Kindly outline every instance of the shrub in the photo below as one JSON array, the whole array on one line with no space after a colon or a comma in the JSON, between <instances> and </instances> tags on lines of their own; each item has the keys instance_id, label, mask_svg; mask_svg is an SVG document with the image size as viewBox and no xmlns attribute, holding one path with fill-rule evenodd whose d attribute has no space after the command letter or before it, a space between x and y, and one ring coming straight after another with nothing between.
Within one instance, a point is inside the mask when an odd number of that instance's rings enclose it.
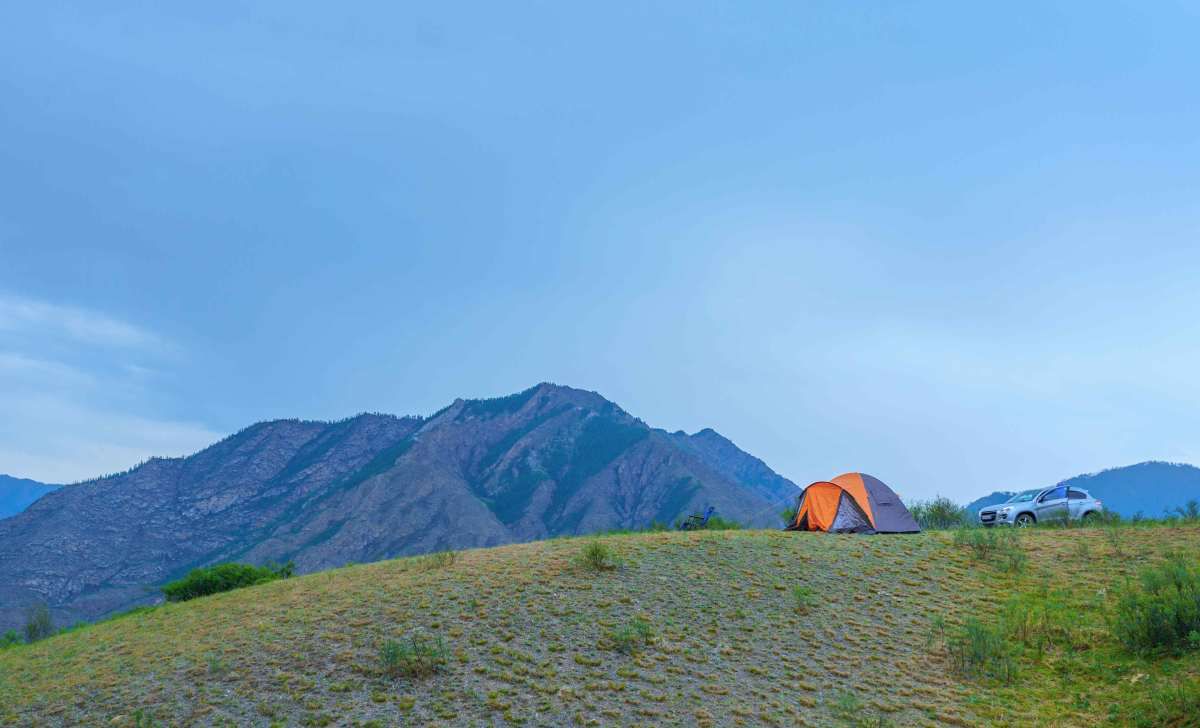
<instances>
[{"instance_id":1,"label":"shrub","mask_svg":"<svg viewBox=\"0 0 1200 728\"><path fill-rule=\"evenodd\" d=\"M1020 573L1024 571L1028 561L1028 557L1015 538L1009 538L1000 540L1000 547L997 553L998 566L1004 571L1011 573Z\"/></svg>"},{"instance_id":2,"label":"shrub","mask_svg":"<svg viewBox=\"0 0 1200 728\"><path fill-rule=\"evenodd\" d=\"M290 562L282 566L258 566L236 563L228 563L194 569L181 579L164 585L161 589L167 600L173 602L184 601L200 597L289 577L295 568Z\"/></svg>"},{"instance_id":3,"label":"shrub","mask_svg":"<svg viewBox=\"0 0 1200 728\"><path fill-rule=\"evenodd\" d=\"M1114 526L1122 522L1122 518L1120 514L1114 511L1106 510L1105 511L1091 512L1083 519L1083 524L1089 526Z\"/></svg>"},{"instance_id":4,"label":"shrub","mask_svg":"<svg viewBox=\"0 0 1200 728\"><path fill-rule=\"evenodd\" d=\"M26 612L26 623L24 627L25 642L31 643L44 639L53 635L55 631L51 614L46 604L40 603L28 608Z\"/></svg>"},{"instance_id":5,"label":"shrub","mask_svg":"<svg viewBox=\"0 0 1200 728\"><path fill-rule=\"evenodd\" d=\"M806 613L812 609L817 603L816 595L810 587L799 585L795 585L792 590L792 594L795 605L796 611L802 613Z\"/></svg>"},{"instance_id":6,"label":"shrub","mask_svg":"<svg viewBox=\"0 0 1200 728\"><path fill-rule=\"evenodd\" d=\"M726 519L716 515L712 515L705 526L705 530L740 530L744 528L743 524L730 519Z\"/></svg>"},{"instance_id":7,"label":"shrub","mask_svg":"<svg viewBox=\"0 0 1200 728\"><path fill-rule=\"evenodd\" d=\"M4 649L20 643L22 639L19 633L15 630L8 630L8 631L0 635L0 649Z\"/></svg>"},{"instance_id":8,"label":"shrub","mask_svg":"<svg viewBox=\"0 0 1200 728\"><path fill-rule=\"evenodd\" d=\"M1173 509L1173 514L1185 521L1192 522L1200 520L1200 502L1194 499L1187 502L1184 506L1178 506Z\"/></svg>"},{"instance_id":9,"label":"shrub","mask_svg":"<svg viewBox=\"0 0 1200 728\"><path fill-rule=\"evenodd\" d=\"M956 670L963 675L970 677L989 677L1004 683L1011 683L1017 677L1017 665L1013 650L998 628L990 627L975 618L969 618L962 628L951 634L946 641L947 651Z\"/></svg>"},{"instance_id":10,"label":"shrub","mask_svg":"<svg viewBox=\"0 0 1200 728\"><path fill-rule=\"evenodd\" d=\"M969 525L970 521L966 509L947 498L941 495L930 501L917 501L908 508L923 530L942 530Z\"/></svg>"},{"instance_id":11,"label":"shrub","mask_svg":"<svg viewBox=\"0 0 1200 728\"><path fill-rule=\"evenodd\" d=\"M793 523L798 512L796 506L791 506L780 512L780 516L786 526Z\"/></svg>"},{"instance_id":12,"label":"shrub","mask_svg":"<svg viewBox=\"0 0 1200 728\"><path fill-rule=\"evenodd\" d=\"M643 646L651 644L655 637L653 628L649 622L641 618L635 618L612 630L607 636L614 649L625 654L633 654L639 651Z\"/></svg>"},{"instance_id":13,"label":"shrub","mask_svg":"<svg viewBox=\"0 0 1200 728\"><path fill-rule=\"evenodd\" d=\"M974 561L994 561L1003 571L1018 572L1023 570L1027 562L1027 557L1020 545L1019 538L1013 530L1005 528L960 528L955 531L953 543L958 548L969 551Z\"/></svg>"},{"instance_id":14,"label":"shrub","mask_svg":"<svg viewBox=\"0 0 1200 728\"><path fill-rule=\"evenodd\" d=\"M996 549L998 544L998 538L996 529L965 527L954 530L953 545L961 550L968 550L975 561L982 561L988 559Z\"/></svg>"},{"instance_id":15,"label":"shrub","mask_svg":"<svg viewBox=\"0 0 1200 728\"><path fill-rule=\"evenodd\" d=\"M381 671L388 677L406 677L413 678L429 676L441 670L447 660L447 650L441 636L433 639L418 634L397 640L387 640L381 646L379 652L379 660Z\"/></svg>"},{"instance_id":16,"label":"shrub","mask_svg":"<svg viewBox=\"0 0 1200 728\"><path fill-rule=\"evenodd\" d=\"M585 569L597 572L615 569L620 566L620 560L615 556L610 547L598 540L594 540L585 545L577 558L577 563Z\"/></svg>"},{"instance_id":17,"label":"shrub","mask_svg":"<svg viewBox=\"0 0 1200 728\"><path fill-rule=\"evenodd\" d=\"M1002 633L1010 640L1036 651L1039 655L1053 646L1071 652L1087 650L1096 644L1095 636L1081 622L1078 608L1072 604L1070 590L1044 588L1032 593L1017 594L1006 603L1000 619Z\"/></svg>"},{"instance_id":18,"label":"shrub","mask_svg":"<svg viewBox=\"0 0 1200 728\"><path fill-rule=\"evenodd\" d=\"M1140 653L1163 652L1180 652L1200 649L1200 569L1180 555L1170 555L1165 563L1142 570L1139 584L1129 585L1119 594L1115 611L1110 624L1114 636L1129 650Z\"/></svg>"},{"instance_id":19,"label":"shrub","mask_svg":"<svg viewBox=\"0 0 1200 728\"><path fill-rule=\"evenodd\" d=\"M450 550L431 553L419 558L417 562L418 567L424 570L437 570L447 568L453 565L457 560L457 552Z\"/></svg>"},{"instance_id":20,"label":"shrub","mask_svg":"<svg viewBox=\"0 0 1200 728\"><path fill-rule=\"evenodd\" d=\"M1113 724L1146 728L1159 728L1163 726L1195 726L1200 712L1200 680L1193 679L1185 682L1157 687L1139 692L1137 699L1113 704L1110 710L1110 719Z\"/></svg>"}]
</instances>

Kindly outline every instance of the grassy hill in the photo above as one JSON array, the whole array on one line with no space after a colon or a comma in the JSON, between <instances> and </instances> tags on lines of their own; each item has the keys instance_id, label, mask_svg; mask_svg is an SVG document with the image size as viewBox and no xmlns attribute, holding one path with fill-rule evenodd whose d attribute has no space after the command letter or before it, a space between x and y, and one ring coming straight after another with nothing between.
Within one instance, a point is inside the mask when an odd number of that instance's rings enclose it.
<instances>
[{"instance_id":1,"label":"grassy hill","mask_svg":"<svg viewBox=\"0 0 1200 728\"><path fill-rule=\"evenodd\" d=\"M1200 708L1200 651L1177 657L1139 657L1123 650L1109 634L1106 620L1122 584L1173 550L1200 554L1200 525L1145 528L1031 530L1003 549L976 548L948 533L871 537L755 531L607 535L598 541L621 562L616 568L591 570L579 560L592 538L564 539L353 566L143 611L0 652L0 725L613 725L1076 725L1187 722L1188 701ZM414 677L386 675L380 647L393 639L393 659L414 633L446 648L432 675ZM975 631L998 630L1019 612L1023 627L1005 634L1006 648L983 645Z\"/></svg>"}]
</instances>

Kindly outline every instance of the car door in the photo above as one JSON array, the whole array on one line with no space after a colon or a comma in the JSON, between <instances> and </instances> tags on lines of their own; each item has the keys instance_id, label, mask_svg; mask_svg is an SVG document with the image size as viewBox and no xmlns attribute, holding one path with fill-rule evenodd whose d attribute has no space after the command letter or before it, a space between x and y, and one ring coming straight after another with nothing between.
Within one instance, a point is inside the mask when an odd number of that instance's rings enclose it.
<instances>
[{"instance_id":1,"label":"car door","mask_svg":"<svg viewBox=\"0 0 1200 728\"><path fill-rule=\"evenodd\" d=\"M1068 498L1068 506L1069 518L1076 521L1082 517L1084 507L1090 500L1088 494L1080 490L1069 488L1067 496Z\"/></svg>"},{"instance_id":2,"label":"car door","mask_svg":"<svg viewBox=\"0 0 1200 728\"><path fill-rule=\"evenodd\" d=\"M1067 489L1064 485L1052 489L1039 496L1036 506L1036 515L1038 522L1049 522L1057 520L1065 520L1068 515L1068 508Z\"/></svg>"}]
</instances>

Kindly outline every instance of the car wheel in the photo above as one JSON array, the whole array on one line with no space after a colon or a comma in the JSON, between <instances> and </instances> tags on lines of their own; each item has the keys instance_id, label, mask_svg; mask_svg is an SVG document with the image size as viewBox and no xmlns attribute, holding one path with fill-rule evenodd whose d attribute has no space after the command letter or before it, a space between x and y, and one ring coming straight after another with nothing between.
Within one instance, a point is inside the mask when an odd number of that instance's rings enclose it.
<instances>
[{"instance_id":1,"label":"car wheel","mask_svg":"<svg viewBox=\"0 0 1200 728\"><path fill-rule=\"evenodd\" d=\"M1082 520L1084 524L1093 524L1097 520L1098 516L1097 512L1093 511L1089 511L1083 515Z\"/></svg>"},{"instance_id":2,"label":"car wheel","mask_svg":"<svg viewBox=\"0 0 1200 728\"><path fill-rule=\"evenodd\" d=\"M1033 515L1028 513L1022 513L1017 516L1014 524L1018 527L1023 528L1031 526L1035 523L1035 519Z\"/></svg>"}]
</instances>

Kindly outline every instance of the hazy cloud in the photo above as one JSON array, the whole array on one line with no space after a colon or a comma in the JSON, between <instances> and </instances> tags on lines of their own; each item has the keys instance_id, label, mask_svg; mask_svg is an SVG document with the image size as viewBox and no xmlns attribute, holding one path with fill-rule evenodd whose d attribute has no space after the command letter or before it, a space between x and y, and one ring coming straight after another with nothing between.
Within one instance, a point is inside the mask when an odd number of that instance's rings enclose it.
<instances>
[{"instance_id":1,"label":"hazy cloud","mask_svg":"<svg viewBox=\"0 0 1200 728\"><path fill-rule=\"evenodd\" d=\"M123 470L151 456L175 456L193 453L222 436L202 424L155 415L166 393L158 387L170 386L170 362L162 362L164 352L174 349L167 339L142 327L98 312L18 297L0 296L0 412L0 472L50 482L71 482Z\"/></svg>"},{"instance_id":2,"label":"hazy cloud","mask_svg":"<svg viewBox=\"0 0 1200 728\"><path fill-rule=\"evenodd\" d=\"M0 331L25 331L34 330L44 334L53 335L57 334L82 343L135 348L158 347L164 343L159 337L140 327L95 311L69 306L59 305L15 296L0 296Z\"/></svg>"}]
</instances>

